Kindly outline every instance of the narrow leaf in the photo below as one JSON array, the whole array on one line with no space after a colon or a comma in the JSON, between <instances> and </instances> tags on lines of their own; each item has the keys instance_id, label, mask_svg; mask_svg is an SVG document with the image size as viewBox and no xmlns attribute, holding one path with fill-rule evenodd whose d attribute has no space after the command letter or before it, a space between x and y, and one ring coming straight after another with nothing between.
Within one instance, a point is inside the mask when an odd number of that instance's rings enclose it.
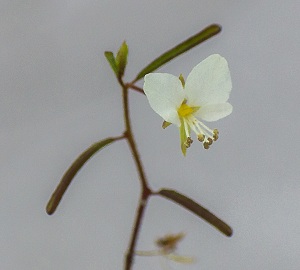
<instances>
[{"instance_id":1,"label":"narrow leaf","mask_svg":"<svg viewBox=\"0 0 300 270\"><path fill-rule=\"evenodd\" d=\"M135 82L142 78L147 74L151 72L152 72L158 68L171 60L176 57L192 48L212 37L217 34L221 31L221 27L219 25L213 24L202 30L202 31L191 37L186 40L173 48L169 50L157 58L148 65L138 74L133 82Z\"/></svg>"},{"instance_id":2,"label":"narrow leaf","mask_svg":"<svg viewBox=\"0 0 300 270\"><path fill-rule=\"evenodd\" d=\"M118 69L115 58L113 54L113 52L107 51L104 53L106 58L115 74L116 74L117 77L118 75Z\"/></svg>"},{"instance_id":3,"label":"narrow leaf","mask_svg":"<svg viewBox=\"0 0 300 270\"><path fill-rule=\"evenodd\" d=\"M233 234L232 228L209 211L197 203L193 200L178 192L174 190L165 189L161 189L158 193L164 197L173 201L187 209L203 219L215 227L224 234L229 237Z\"/></svg>"},{"instance_id":4,"label":"narrow leaf","mask_svg":"<svg viewBox=\"0 0 300 270\"><path fill-rule=\"evenodd\" d=\"M73 163L65 173L62 178L56 189L52 195L48 203L46 208L46 212L50 215L54 213L63 196L74 177L77 173L82 167L96 152L100 150L107 145L117 140L119 138L109 138L100 141L92 145L79 156Z\"/></svg>"},{"instance_id":5,"label":"narrow leaf","mask_svg":"<svg viewBox=\"0 0 300 270\"><path fill-rule=\"evenodd\" d=\"M127 64L128 48L128 47L125 41L124 41L121 46L117 54L116 59L115 59L118 70L118 75L120 79L124 74L125 69Z\"/></svg>"}]
</instances>

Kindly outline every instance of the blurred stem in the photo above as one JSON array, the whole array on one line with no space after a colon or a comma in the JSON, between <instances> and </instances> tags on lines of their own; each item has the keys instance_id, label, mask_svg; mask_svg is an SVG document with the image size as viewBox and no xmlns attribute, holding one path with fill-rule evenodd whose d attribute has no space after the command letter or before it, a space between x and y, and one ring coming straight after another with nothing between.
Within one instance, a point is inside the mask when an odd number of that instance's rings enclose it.
<instances>
[{"instance_id":1,"label":"blurred stem","mask_svg":"<svg viewBox=\"0 0 300 270\"><path fill-rule=\"evenodd\" d=\"M136 216L132 232L128 250L126 256L125 261L125 265L124 269L128 270L132 269L133 258L138 236L141 226L144 213L149 197L152 193L151 189L148 187L148 183L145 175L141 160L137 149L135 140L132 132L131 125L129 109L128 89L133 87L132 85L124 84L122 80L118 80L122 87L124 116L125 128L124 136L127 140L137 168L139 176L141 187L140 198L136 213Z\"/></svg>"}]
</instances>

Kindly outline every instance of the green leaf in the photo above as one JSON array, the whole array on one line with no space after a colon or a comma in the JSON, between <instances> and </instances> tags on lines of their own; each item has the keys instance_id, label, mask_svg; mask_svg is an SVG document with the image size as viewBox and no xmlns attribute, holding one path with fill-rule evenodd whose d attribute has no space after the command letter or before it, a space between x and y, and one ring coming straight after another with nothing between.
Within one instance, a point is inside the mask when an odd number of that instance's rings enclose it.
<instances>
[{"instance_id":1,"label":"green leaf","mask_svg":"<svg viewBox=\"0 0 300 270\"><path fill-rule=\"evenodd\" d=\"M124 41L121 46L117 54L116 59L115 59L118 70L118 75L120 79L124 74L125 69L127 64L128 48L128 47L125 41Z\"/></svg>"},{"instance_id":2,"label":"green leaf","mask_svg":"<svg viewBox=\"0 0 300 270\"><path fill-rule=\"evenodd\" d=\"M213 24L202 30L202 31L191 37L186 40L173 48L169 50L157 58L148 65L138 74L133 82L135 82L142 78L147 74L154 71L155 70L171 60L176 57L203 42L217 34L221 31L221 27L219 25Z\"/></svg>"},{"instance_id":3,"label":"green leaf","mask_svg":"<svg viewBox=\"0 0 300 270\"><path fill-rule=\"evenodd\" d=\"M117 77L118 75L118 68L116 62L116 60L113 54L113 52L107 51L104 53L106 58L115 74L116 74Z\"/></svg>"},{"instance_id":4,"label":"green leaf","mask_svg":"<svg viewBox=\"0 0 300 270\"><path fill-rule=\"evenodd\" d=\"M173 201L187 209L203 219L215 227L224 234L229 237L231 236L233 232L231 227L224 222L209 211L197 203L193 200L182 194L174 190L166 189L162 189L157 193L168 199Z\"/></svg>"},{"instance_id":5,"label":"green leaf","mask_svg":"<svg viewBox=\"0 0 300 270\"><path fill-rule=\"evenodd\" d=\"M73 163L65 173L62 178L56 189L52 195L48 203L46 208L46 212L50 215L54 213L63 196L71 182L77 173L83 166L93 155L104 147L113 142L119 139L120 138L109 138L100 141L92 145L81 154Z\"/></svg>"}]
</instances>

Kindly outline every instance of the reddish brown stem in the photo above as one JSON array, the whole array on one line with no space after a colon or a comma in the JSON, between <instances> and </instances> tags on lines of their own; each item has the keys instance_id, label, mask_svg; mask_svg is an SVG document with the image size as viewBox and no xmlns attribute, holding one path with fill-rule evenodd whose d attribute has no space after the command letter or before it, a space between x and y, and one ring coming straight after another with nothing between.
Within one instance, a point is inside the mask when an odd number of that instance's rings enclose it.
<instances>
[{"instance_id":1,"label":"reddish brown stem","mask_svg":"<svg viewBox=\"0 0 300 270\"><path fill-rule=\"evenodd\" d=\"M125 270L130 270L133 263L133 260L135 248L137 241L138 234L141 227L143 218L147 204L149 197L152 193L149 189L146 189L142 191L142 195L139 202L138 208L136 212L136 216L131 237L130 245L125 258Z\"/></svg>"},{"instance_id":2,"label":"reddish brown stem","mask_svg":"<svg viewBox=\"0 0 300 270\"><path fill-rule=\"evenodd\" d=\"M139 87L133 84L130 83L125 86L136 91L140 93L145 94L142 88Z\"/></svg>"},{"instance_id":3,"label":"reddish brown stem","mask_svg":"<svg viewBox=\"0 0 300 270\"><path fill-rule=\"evenodd\" d=\"M136 145L132 131L131 126L129 111L128 92L128 88L133 86L128 84L126 85L121 81L120 81L123 91L123 100L124 114L125 130L124 135L127 140L134 160L138 171L141 187L141 191L139 203L138 208L136 212L136 216L132 232L128 250L125 259L125 265L124 270L131 270L132 268L134 254L136 245L144 214L148 200L152 193L151 189L149 188L142 164Z\"/></svg>"}]
</instances>

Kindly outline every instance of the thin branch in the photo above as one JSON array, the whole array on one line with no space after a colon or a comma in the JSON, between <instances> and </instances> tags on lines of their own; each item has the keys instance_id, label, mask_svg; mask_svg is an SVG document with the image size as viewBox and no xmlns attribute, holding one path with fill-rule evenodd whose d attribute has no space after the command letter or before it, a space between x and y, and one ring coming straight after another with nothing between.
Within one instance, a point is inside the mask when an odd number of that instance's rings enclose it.
<instances>
[{"instance_id":1,"label":"thin branch","mask_svg":"<svg viewBox=\"0 0 300 270\"><path fill-rule=\"evenodd\" d=\"M132 233L128 251L127 252L125 259L125 270L130 270L132 266L133 262L133 259L135 251L135 247L137 242L137 238L140 230L143 218L147 204L149 196L151 195L151 191L147 189L145 193L144 191L140 199L135 220Z\"/></svg>"},{"instance_id":2,"label":"thin branch","mask_svg":"<svg viewBox=\"0 0 300 270\"><path fill-rule=\"evenodd\" d=\"M145 94L142 88L139 87L133 84L130 83L126 85L127 87L132 89L140 93Z\"/></svg>"},{"instance_id":3,"label":"thin branch","mask_svg":"<svg viewBox=\"0 0 300 270\"><path fill-rule=\"evenodd\" d=\"M139 203L134 224L128 249L125 260L125 265L124 269L129 270L132 268L133 258L138 236L141 227L142 221L147 203L150 195L152 195L152 192L148 185L148 184L141 161L136 145L132 131L129 110L128 92L128 88L132 86L126 85L120 80L120 83L122 87L123 92L123 102L124 114L125 130L124 135L127 140L134 160L137 168L141 185L141 190Z\"/></svg>"}]
</instances>

